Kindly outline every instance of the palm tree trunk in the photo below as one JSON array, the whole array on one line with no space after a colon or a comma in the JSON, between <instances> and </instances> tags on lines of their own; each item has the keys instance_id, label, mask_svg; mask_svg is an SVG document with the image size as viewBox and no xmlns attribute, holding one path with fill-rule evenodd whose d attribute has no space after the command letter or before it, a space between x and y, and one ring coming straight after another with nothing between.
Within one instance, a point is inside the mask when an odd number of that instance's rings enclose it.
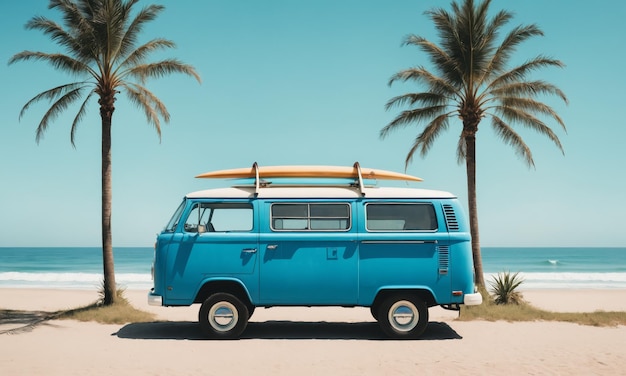
<instances>
[{"instance_id":1,"label":"palm tree trunk","mask_svg":"<svg viewBox=\"0 0 626 376\"><path fill-rule=\"evenodd\" d=\"M476 140L474 132L469 132L465 135L466 151L466 165L468 192L468 201L469 213L470 231L472 239L471 243L474 266L476 284L480 290L484 290L485 286L480 245L478 220L476 190L476 155L475 142Z\"/></svg>"},{"instance_id":2,"label":"palm tree trunk","mask_svg":"<svg viewBox=\"0 0 626 376\"><path fill-rule=\"evenodd\" d=\"M112 214L112 179L111 168L112 164L111 153L111 125L112 111L104 111L102 114L102 243L104 284L103 282L104 295L103 304L108 305L115 303L116 297L116 283L115 279L112 240L111 218Z\"/></svg>"}]
</instances>

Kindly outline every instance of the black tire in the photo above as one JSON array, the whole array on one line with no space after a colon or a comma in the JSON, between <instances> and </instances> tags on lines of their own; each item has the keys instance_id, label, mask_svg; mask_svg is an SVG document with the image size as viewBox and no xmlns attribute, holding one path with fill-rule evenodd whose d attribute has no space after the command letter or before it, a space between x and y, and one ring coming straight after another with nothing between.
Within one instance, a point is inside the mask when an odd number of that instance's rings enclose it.
<instances>
[{"instance_id":1,"label":"black tire","mask_svg":"<svg viewBox=\"0 0 626 376\"><path fill-rule=\"evenodd\" d=\"M405 294L396 294L385 299L379 307L377 319L381 328L386 335L393 338L404 339L410 339L419 337L426 329L428 322L428 308L424 301L413 295Z\"/></svg>"},{"instance_id":2,"label":"black tire","mask_svg":"<svg viewBox=\"0 0 626 376\"><path fill-rule=\"evenodd\" d=\"M379 307L374 305L373 304L370 308L370 312L372 316L375 320L378 320Z\"/></svg>"},{"instance_id":3,"label":"black tire","mask_svg":"<svg viewBox=\"0 0 626 376\"><path fill-rule=\"evenodd\" d=\"M201 305L198 318L201 329L207 335L213 338L228 339L236 339L241 335L247 326L249 314L246 305L241 302L236 296L225 293L217 293L208 297Z\"/></svg>"}]
</instances>

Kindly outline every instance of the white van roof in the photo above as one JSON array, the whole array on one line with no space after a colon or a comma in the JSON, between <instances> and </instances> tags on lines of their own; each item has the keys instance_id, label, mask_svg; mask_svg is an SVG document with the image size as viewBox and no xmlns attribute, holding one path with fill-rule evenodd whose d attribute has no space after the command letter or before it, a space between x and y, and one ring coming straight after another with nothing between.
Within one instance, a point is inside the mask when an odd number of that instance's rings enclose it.
<instances>
[{"instance_id":1,"label":"white van roof","mask_svg":"<svg viewBox=\"0 0 626 376\"><path fill-rule=\"evenodd\" d=\"M193 192L186 195L187 198L252 198L256 197L261 198L355 198L363 197L368 198L439 198L450 199L457 197L449 192L434 190L399 187L365 187L361 188L345 186L284 186L264 187L258 188L258 195L254 195L257 190L254 186L234 186L235 187L209 189Z\"/></svg>"}]
</instances>

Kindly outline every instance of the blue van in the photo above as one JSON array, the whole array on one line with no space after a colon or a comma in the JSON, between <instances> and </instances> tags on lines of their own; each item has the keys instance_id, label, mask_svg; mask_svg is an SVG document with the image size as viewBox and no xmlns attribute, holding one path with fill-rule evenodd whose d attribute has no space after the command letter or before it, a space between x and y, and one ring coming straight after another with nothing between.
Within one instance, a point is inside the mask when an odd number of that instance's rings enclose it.
<instances>
[{"instance_id":1,"label":"blue van","mask_svg":"<svg viewBox=\"0 0 626 376\"><path fill-rule=\"evenodd\" d=\"M437 304L449 309L459 309L460 304L473 305L482 303L482 296L476 291L468 225L456 196L446 192L403 187L383 187L368 185L370 176L382 181L386 178L385 171L373 170L365 175L357 163L346 175L325 167L308 173L291 174L287 171L303 171L301 166L262 169L255 164L252 169L224 170L237 172L209 177L252 177L230 187L204 190L187 194L167 225L157 237L153 266L154 286L149 294L149 304L163 306L186 306L199 303L199 324L207 335L217 338L236 338L241 335L256 307L289 306L316 306L369 307L385 334L397 338L413 338L422 334L428 324L428 308Z\"/></svg>"}]
</instances>

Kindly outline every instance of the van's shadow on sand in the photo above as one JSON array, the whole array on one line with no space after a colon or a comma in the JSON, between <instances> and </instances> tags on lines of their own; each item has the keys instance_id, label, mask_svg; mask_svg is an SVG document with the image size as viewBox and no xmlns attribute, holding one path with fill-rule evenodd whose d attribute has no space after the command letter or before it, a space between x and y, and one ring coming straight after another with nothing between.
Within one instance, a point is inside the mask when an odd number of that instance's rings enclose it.
<instances>
[{"instance_id":1,"label":"van's shadow on sand","mask_svg":"<svg viewBox=\"0 0 626 376\"><path fill-rule=\"evenodd\" d=\"M268 321L266 322L250 322L241 337L242 340L253 339L321 339L344 340L390 340L383 333L376 322L347 323L317 322ZM203 335L197 322L152 322L148 323L132 323L121 328L118 332L113 334L120 338L135 339L163 339L186 340L211 340ZM423 334L418 340L441 340L462 339L462 337L445 322L430 322Z\"/></svg>"}]
</instances>

